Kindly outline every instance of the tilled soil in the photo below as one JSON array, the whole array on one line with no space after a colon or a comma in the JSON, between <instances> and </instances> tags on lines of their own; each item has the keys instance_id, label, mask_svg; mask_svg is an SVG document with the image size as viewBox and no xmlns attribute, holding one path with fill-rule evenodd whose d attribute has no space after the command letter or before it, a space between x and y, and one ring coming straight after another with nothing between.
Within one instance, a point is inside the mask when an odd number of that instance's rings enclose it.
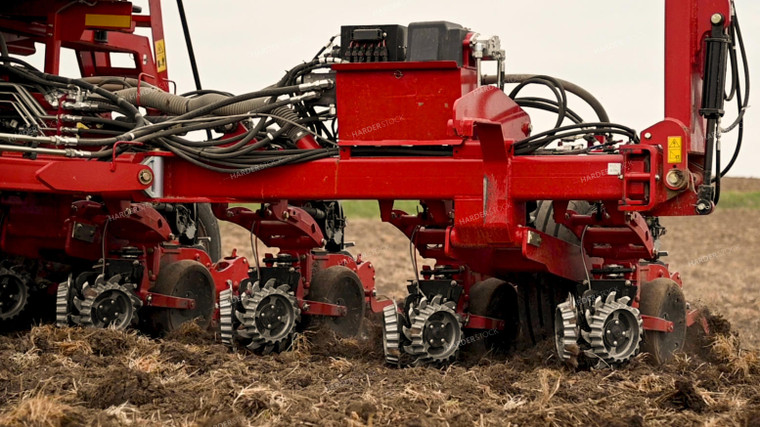
<instances>
[{"instance_id":1,"label":"tilled soil","mask_svg":"<svg viewBox=\"0 0 760 427\"><path fill-rule=\"evenodd\" d=\"M44 325L19 336L0 336L0 426L157 425L237 426L250 425L567 425L757 425L760 420L760 363L756 352L742 349L735 335L722 335L699 355L683 355L666 367L652 368L641 355L622 369L572 372L558 364L549 342L504 359L484 360L472 368L454 365L444 369L384 367L377 333L364 341L335 339L324 334L299 339L291 352L260 357L242 352L231 352L193 328L166 340L152 340L135 334L108 330L57 329Z\"/></svg>"},{"instance_id":2,"label":"tilled soil","mask_svg":"<svg viewBox=\"0 0 760 427\"><path fill-rule=\"evenodd\" d=\"M758 352L760 296L754 287L760 277L760 264L755 259L759 236L760 211L736 210L719 211L706 218L664 218L668 233L662 241L672 268L682 272L686 297L720 314L710 318L714 337L693 339L690 349L665 367L653 367L641 355L623 368L573 372L557 362L551 341L515 354L484 359L474 366L455 365L445 368L393 368L384 366L378 324L370 322L361 340L337 339L324 332L301 335L289 352L264 357L227 349L193 325L163 340L152 340L134 333L108 330L60 329L43 325L23 333L0 335L0 426L43 426L190 425L227 427L245 425L676 425L760 426L760 356ZM351 221L348 239L358 242L352 253L360 252L376 266L379 292L396 297L403 296L405 281L413 276L407 242L402 234L388 225L368 220ZM245 254L251 247L246 234L228 223L223 229L226 251L234 247ZM740 183L744 191L760 187L751 181Z\"/></svg>"}]
</instances>

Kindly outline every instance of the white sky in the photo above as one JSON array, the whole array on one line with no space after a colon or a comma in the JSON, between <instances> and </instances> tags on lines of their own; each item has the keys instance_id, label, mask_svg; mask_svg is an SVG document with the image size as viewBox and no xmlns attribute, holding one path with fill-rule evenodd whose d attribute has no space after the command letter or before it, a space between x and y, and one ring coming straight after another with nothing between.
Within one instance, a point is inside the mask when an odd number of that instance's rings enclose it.
<instances>
[{"instance_id":1,"label":"white sky","mask_svg":"<svg viewBox=\"0 0 760 427\"><path fill-rule=\"evenodd\" d=\"M343 0L299 1L274 1L224 0L216 2L185 0L185 7L204 87L239 93L255 90L279 80L285 70L302 61L310 59L342 25L361 24L407 24L414 21L446 20L458 23L482 34L499 36L507 55L507 72L546 74L562 78L583 86L601 100L613 121L630 126L639 131L663 119L663 61L664 1L649 1L556 0L512 1L480 0L473 2L388 0L374 8L363 2ZM163 1L167 53L170 78L177 82L180 92L192 90L194 86L175 1ZM760 0L736 0L756 92L760 90L760 25ZM760 176L760 140L760 105L748 111L745 121L744 149L730 176ZM723 138L723 158L730 158L736 137L733 132ZM736 112L732 108L726 115L732 121Z\"/></svg>"}]
</instances>

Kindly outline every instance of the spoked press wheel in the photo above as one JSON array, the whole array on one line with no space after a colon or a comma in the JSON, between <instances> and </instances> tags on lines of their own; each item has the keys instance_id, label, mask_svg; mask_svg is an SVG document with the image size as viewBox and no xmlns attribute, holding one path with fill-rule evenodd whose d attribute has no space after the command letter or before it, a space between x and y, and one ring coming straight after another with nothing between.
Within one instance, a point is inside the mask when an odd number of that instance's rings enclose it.
<instances>
[{"instance_id":1,"label":"spoked press wheel","mask_svg":"<svg viewBox=\"0 0 760 427\"><path fill-rule=\"evenodd\" d=\"M270 278L262 287L258 281L253 286L250 293L246 292L241 295L241 304L244 312L239 311L234 314L241 321L241 327L236 330L239 341L252 351L267 354L286 350L291 344L301 317L301 311L298 307L295 295L287 284L278 284L276 278Z\"/></svg>"},{"instance_id":2,"label":"spoked press wheel","mask_svg":"<svg viewBox=\"0 0 760 427\"><path fill-rule=\"evenodd\" d=\"M411 326L407 331L410 344L405 347L407 353L415 357L414 366L431 365L444 365L455 360L463 336L461 316L455 312L456 305L454 301L444 301L438 294L429 301L425 298L415 307L410 311L414 314L410 319Z\"/></svg>"},{"instance_id":3,"label":"spoked press wheel","mask_svg":"<svg viewBox=\"0 0 760 427\"><path fill-rule=\"evenodd\" d=\"M309 320L308 325L313 328L325 325L341 337L351 337L357 335L361 329L366 309L366 303L364 289L357 274L349 268L342 266L332 266L315 274L311 282L308 300L346 306L348 311L345 316L336 317L322 316L307 316Z\"/></svg>"},{"instance_id":4,"label":"spoked press wheel","mask_svg":"<svg viewBox=\"0 0 760 427\"><path fill-rule=\"evenodd\" d=\"M642 315L658 317L673 322L674 328L673 332L644 331L642 346L643 351L650 354L652 362L658 365L666 363L672 359L673 355L683 347L686 331L686 305L682 290L674 280L666 278L660 278L641 285L639 309Z\"/></svg>"},{"instance_id":5,"label":"spoked press wheel","mask_svg":"<svg viewBox=\"0 0 760 427\"><path fill-rule=\"evenodd\" d=\"M491 352L503 352L507 351L515 338L519 321L517 302L517 293L511 285L497 278L491 278L474 284L471 288L469 294L469 313L477 315L499 319L505 321L505 329L500 331L488 330L465 330L466 337L463 341L468 344L463 349L463 355L466 360L476 361Z\"/></svg>"},{"instance_id":6,"label":"spoked press wheel","mask_svg":"<svg viewBox=\"0 0 760 427\"><path fill-rule=\"evenodd\" d=\"M195 299L195 307L191 309L153 308L149 320L151 328L154 333L161 334L178 330L183 323L190 321L196 321L201 328L208 328L213 316L215 300L215 288L213 280L207 269L201 264L192 260L182 260L169 264L161 269L152 292L178 297Z\"/></svg>"}]
</instances>

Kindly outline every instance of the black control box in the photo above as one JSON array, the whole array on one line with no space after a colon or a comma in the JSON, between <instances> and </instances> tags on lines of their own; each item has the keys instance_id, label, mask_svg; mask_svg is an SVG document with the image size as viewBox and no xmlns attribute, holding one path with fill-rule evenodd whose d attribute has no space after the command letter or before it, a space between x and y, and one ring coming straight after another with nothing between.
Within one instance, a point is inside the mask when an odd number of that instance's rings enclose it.
<instances>
[{"instance_id":1,"label":"black control box","mask_svg":"<svg viewBox=\"0 0 760 427\"><path fill-rule=\"evenodd\" d=\"M422 61L455 60L461 67L463 60L463 42L469 30L458 24L444 21L432 21L428 22L418 22L410 24L408 30L408 50L407 61Z\"/></svg>"},{"instance_id":2,"label":"black control box","mask_svg":"<svg viewBox=\"0 0 760 427\"><path fill-rule=\"evenodd\" d=\"M350 62L377 62L404 61L406 56L407 27L399 25L366 25L362 26L341 26L341 37L340 58Z\"/></svg>"}]
</instances>

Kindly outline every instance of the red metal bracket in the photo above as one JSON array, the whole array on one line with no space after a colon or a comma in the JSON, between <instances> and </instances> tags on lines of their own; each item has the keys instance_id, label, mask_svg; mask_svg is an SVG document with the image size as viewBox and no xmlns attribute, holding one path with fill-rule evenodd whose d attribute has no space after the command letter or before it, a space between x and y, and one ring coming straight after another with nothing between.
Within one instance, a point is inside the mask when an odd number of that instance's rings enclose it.
<instances>
[{"instance_id":1,"label":"red metal bracket","mask_svg":"<svg viewBox=\"0 0 760 427\"><path fill-rule=\"evenodd\" d=\"M467 314L464 323L464 327L470 329L500 330L505 330L505 322L504 320L471 314Z\"/></svg>"},{"instance_id":2,"label":"red metal bracket","mask_svg":"<svg viewBox=\"0 0 760 427\"><path fill-rule=\"evenodd\" d=\"M339 317L345 316L347 313L347 308L346 306L320 302L298 299L298 304L301 309L303 314L308 315L322 316Z\"/></svg>"},{"instance_id":3,"label":"red metal bracket","mask_svg":"<svg viewBox=\"0 0 760 427\"><path fill-rule=\"evenodd\" d=\"M369 295L369 300L370 308L373 313L381 313L385 307L390 306L388 305L393 305L393 301L391 299L379 300L373 295Z\"/></svg>"},{"instance_id":4,"label":"red metal bracket","mask_svg":"<svg viewBox=\"0 0 760 427\"><path fill-rule=\"evenodd\" d=\"M623 181L623 189L619 209L623 211L647 211L653 209L657 201L656 197L657 181L661 178L659 173L660 157L657 151L658 147L637 144L620 147L620 151L624 158L622 177Z\"/></svg>"},{"instance_id":5,"label":"red metal bracket","mask_svg":"<svg viewBox=\"0 0 760 427\"><path fill-rule=\"evenodd\" d=\"M687 312L686 318L686 322L687 328L697 323L700 325L706 335L710 335L710 329L707 320L700 310L696 309Z\"/></svg>"},{"instance_id":6,"label":"red metal bracket","mask_svg":"<svg viewBox=\"0 0 760 427\"><path fill-rule=\"evenodd\" d=\"M673 322L658 317L643 315L641 315L643 323L643 329L646 330L664 332L673 332L674 328Z\"/></svg>"},{"instance_id":7,"label":"red metal bracket","mask_svg":"<svg viewBox=\"0 0 760 427\"><path fill-rule=\"evenodd\" d=\"M195 309L195 300L193 299L172 296L156 293L147 293L145 300L146 306L179 309Z\"/></svg>"}]
</instances>

